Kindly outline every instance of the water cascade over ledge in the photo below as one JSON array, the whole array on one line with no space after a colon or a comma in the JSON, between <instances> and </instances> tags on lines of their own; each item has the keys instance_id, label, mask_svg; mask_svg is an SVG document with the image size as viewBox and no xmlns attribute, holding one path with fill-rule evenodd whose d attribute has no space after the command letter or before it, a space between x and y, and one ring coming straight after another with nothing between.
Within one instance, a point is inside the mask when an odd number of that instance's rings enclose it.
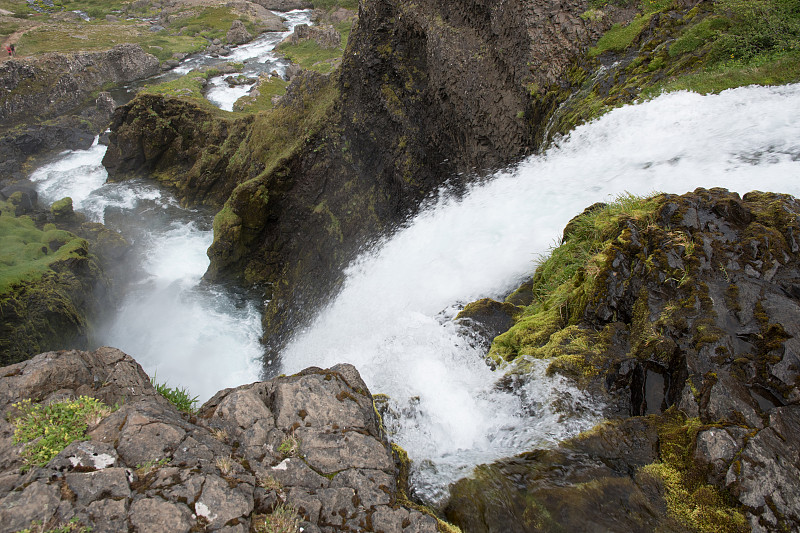
<instances>
[{"instance_id":1,"label":"water cascade over ledge","mask_svg":"<svg viewBox=\"0 0 800 533\"><path fill-rule=\"evenodd\" d=\"M616 109L595 122L580 127L541 156L535 156L469 191L461 200L443 193L437 202L349 267L342 291L305 332L299 332L282 355L283 372L291 373L311 365L325 367L345 361L357 365L372 392L390 396L390 413L385 420L394 440L407 451L414 462L412 479L419 496L435 502L443 496L449 483L469 473L475 465L561 440L593 425L599 418L599 407L563 380L546 378L540 368L524 388L513 394L494 386L503 369L493 372L482 362L486 351L466 338L452 320L462 305L483 297L502 297L534 272L537 260L554 244L568 221L587 206L626 193L645 195L655 192L683 193L699 187L723 187L742 193L755 190L800 194L800 85L773 88L747 87L709 96L685 92L664 95L652 101ZM553 404L560 400L572 405L571 413L559 412Z\"/></svg>"},{"instance_id":2,"label":"water cascade over ledge","mask_svg":"<svg viewBox=\"0 0 800 533\"><path fill-rule=\"evenodd\" d=\"M615 110L595 122L580 127L549 150L481 183L457 200L446 193L401 229L349 266L342 291L281 354L283 373L347 362L357 366L372 391L390 396L386 425L393 439L407 450L414 463L412 480L419 495L434 502L443 496L449 483L470 472L475 465L564 439L596 424L602 407L563 379L546 377L540 364L527 384L512 392L494 386L503 370L491 371L483 361L486 349L469 338L451 320L465 303L484 297L501 298L534 271L538 259L555 243L568 220L591 204L625 193L684 192L700 187L725 187L742 193L756 189L800 195L800 85L775 88L748 87L709 97L683 92ZM94 340L97 345L113 345L131 354L151 373L206 400L217 390L257 380L263 367L258 303L199 281L208 264L205 252L211 241L211 212L183 209L165 192L146 180L105 184L106 174L100 163L105 147L97 145L86 151L65 152L58 160L37 170L32 177L46 202L70 195L77 210L122 232L135 245L129 257L136 282ZM569 413L555 405L570 405Z\"/></svg>"}]
</instances>

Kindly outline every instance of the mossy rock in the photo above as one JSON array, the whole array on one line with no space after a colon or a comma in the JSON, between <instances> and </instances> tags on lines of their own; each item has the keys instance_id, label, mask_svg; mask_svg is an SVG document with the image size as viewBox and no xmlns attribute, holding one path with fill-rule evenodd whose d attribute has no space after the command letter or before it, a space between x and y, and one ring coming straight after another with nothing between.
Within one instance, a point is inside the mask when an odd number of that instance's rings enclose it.
<instances>
[{"instance_id":1,"label":"mossy rock","mask_svg":"<svg viewBox=\"0 0 800 533\"><path fill-rule=\"evenodd\" d=\"M90 328L88 317L97 313L108 283L95 256L89 252L89 242L50 224L39 230L29 217L14 217L3 214L0 218L0 305L0 364L4 365L24 360L42 351L85 347ZM71 201L63 203L71 208Z\"/></svg>"},{"instance_id":2,"label":"mossy rock","mask_svg":"<svg viewBox=\"0 0 800 533\"><path fill-rule=\"evenodd\" d=\"M54 218L58 221L67 221L72 219L75 215L73 208L73 201L71 197L66 197L54 202L51 206L50 211Z\"/></svg>"}]
</instances>

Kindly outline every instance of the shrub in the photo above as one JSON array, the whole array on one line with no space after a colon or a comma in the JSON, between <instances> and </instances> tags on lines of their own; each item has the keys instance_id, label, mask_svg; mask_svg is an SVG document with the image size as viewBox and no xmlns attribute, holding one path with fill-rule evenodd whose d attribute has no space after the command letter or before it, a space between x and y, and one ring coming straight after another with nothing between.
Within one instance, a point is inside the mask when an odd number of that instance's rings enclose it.
<instances>
[{"instance_id":1,"label":"shrub","mask_svg":"<svg viewBox=\"0 0 800 533\"><path fill-rule=\"evenodd\" d=\"M718 0L715 5L716 12L730 20L730 25L721 31L714 48L714 54L719 60L738 59L748 60L762 54L800 49L800 0Z\"/></svg>"}]
</instances>

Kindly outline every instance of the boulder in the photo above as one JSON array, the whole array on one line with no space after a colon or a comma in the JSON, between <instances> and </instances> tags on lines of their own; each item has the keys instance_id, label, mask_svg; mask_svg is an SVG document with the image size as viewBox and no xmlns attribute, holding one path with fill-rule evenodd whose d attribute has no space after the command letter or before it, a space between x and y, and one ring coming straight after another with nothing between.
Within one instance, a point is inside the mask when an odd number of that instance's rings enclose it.
<instances>
[{"instance_id":1,"label":"boulder","mask_svg":"<svg viewBox=\"0 0 800 533\"><path fill-rule=\"evenodd\" d=\"M373 407L372 396L354 367L340 364L330 369L310 368L299 374L221 391L190 417L180 412L156 392L143 370L132 358L113 348L102 348L93 352L67 351L46 353L0 370L0 532L18 531L41 519L46 524L63 524L71 520L97 531L216 531L251 531L263 526L268 515L286 506L295 511L304 530L325 532L374 530L376 523L385 531L437 532L437 520L405 505L396 476L395 460ZM44 466L34 466L23 475L20 447L13 444L14 403L30 398L35 402L59 401L83 395L92 396L117 409L89 425L88 440L70 443Z\"/></svg>"},{"instance_id":2,"label":"boulder","mask_svg":"<svg viewBox=\"0 0 800 533\"><path fill-rule=\"evenodd\" d=\"M229 44L236 45L242 44L251 41L253 37L246 29L243 22L237 19L233 21L231 28L226 34L226 40Z\"/></svg>"}]
</instances>

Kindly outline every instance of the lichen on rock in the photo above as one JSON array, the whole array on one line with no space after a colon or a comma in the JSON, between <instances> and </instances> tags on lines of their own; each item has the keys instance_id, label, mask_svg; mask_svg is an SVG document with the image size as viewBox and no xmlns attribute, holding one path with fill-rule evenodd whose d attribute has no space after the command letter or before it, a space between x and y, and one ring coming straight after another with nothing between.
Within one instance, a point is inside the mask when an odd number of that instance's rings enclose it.
<instances>
[{"instance_id":1,"label":"lichen on rock","mask_svg":"<svg viewBox=\"0 0 800 533\"><path fill-rule=\"evenodd\" d=\"M18 531L39 520L47 527L73 522L96 531L157 531L167 527L181 531L259 531L273 513L294 512L303 530L324 532L384 530L435 533L437 519L406 505L400 496L393 455L374 410L372 396L354 367L340 364L330 369L310 368L298 374L220 391L193 415L182 414L153 388L147 375L133 359L116 349L102 348L94 352L67 351L43 353L28 361L1 369L0 390L0 532ZM92 422L88 429L88 440L68 445L44 466L34 466L24 475L18 447L12 445L15 404L26 399L43 404L87 395L120 408ZM281 445L290 437L297 442L296 450L286 457Z\"/></svg>"}]
</instances>

